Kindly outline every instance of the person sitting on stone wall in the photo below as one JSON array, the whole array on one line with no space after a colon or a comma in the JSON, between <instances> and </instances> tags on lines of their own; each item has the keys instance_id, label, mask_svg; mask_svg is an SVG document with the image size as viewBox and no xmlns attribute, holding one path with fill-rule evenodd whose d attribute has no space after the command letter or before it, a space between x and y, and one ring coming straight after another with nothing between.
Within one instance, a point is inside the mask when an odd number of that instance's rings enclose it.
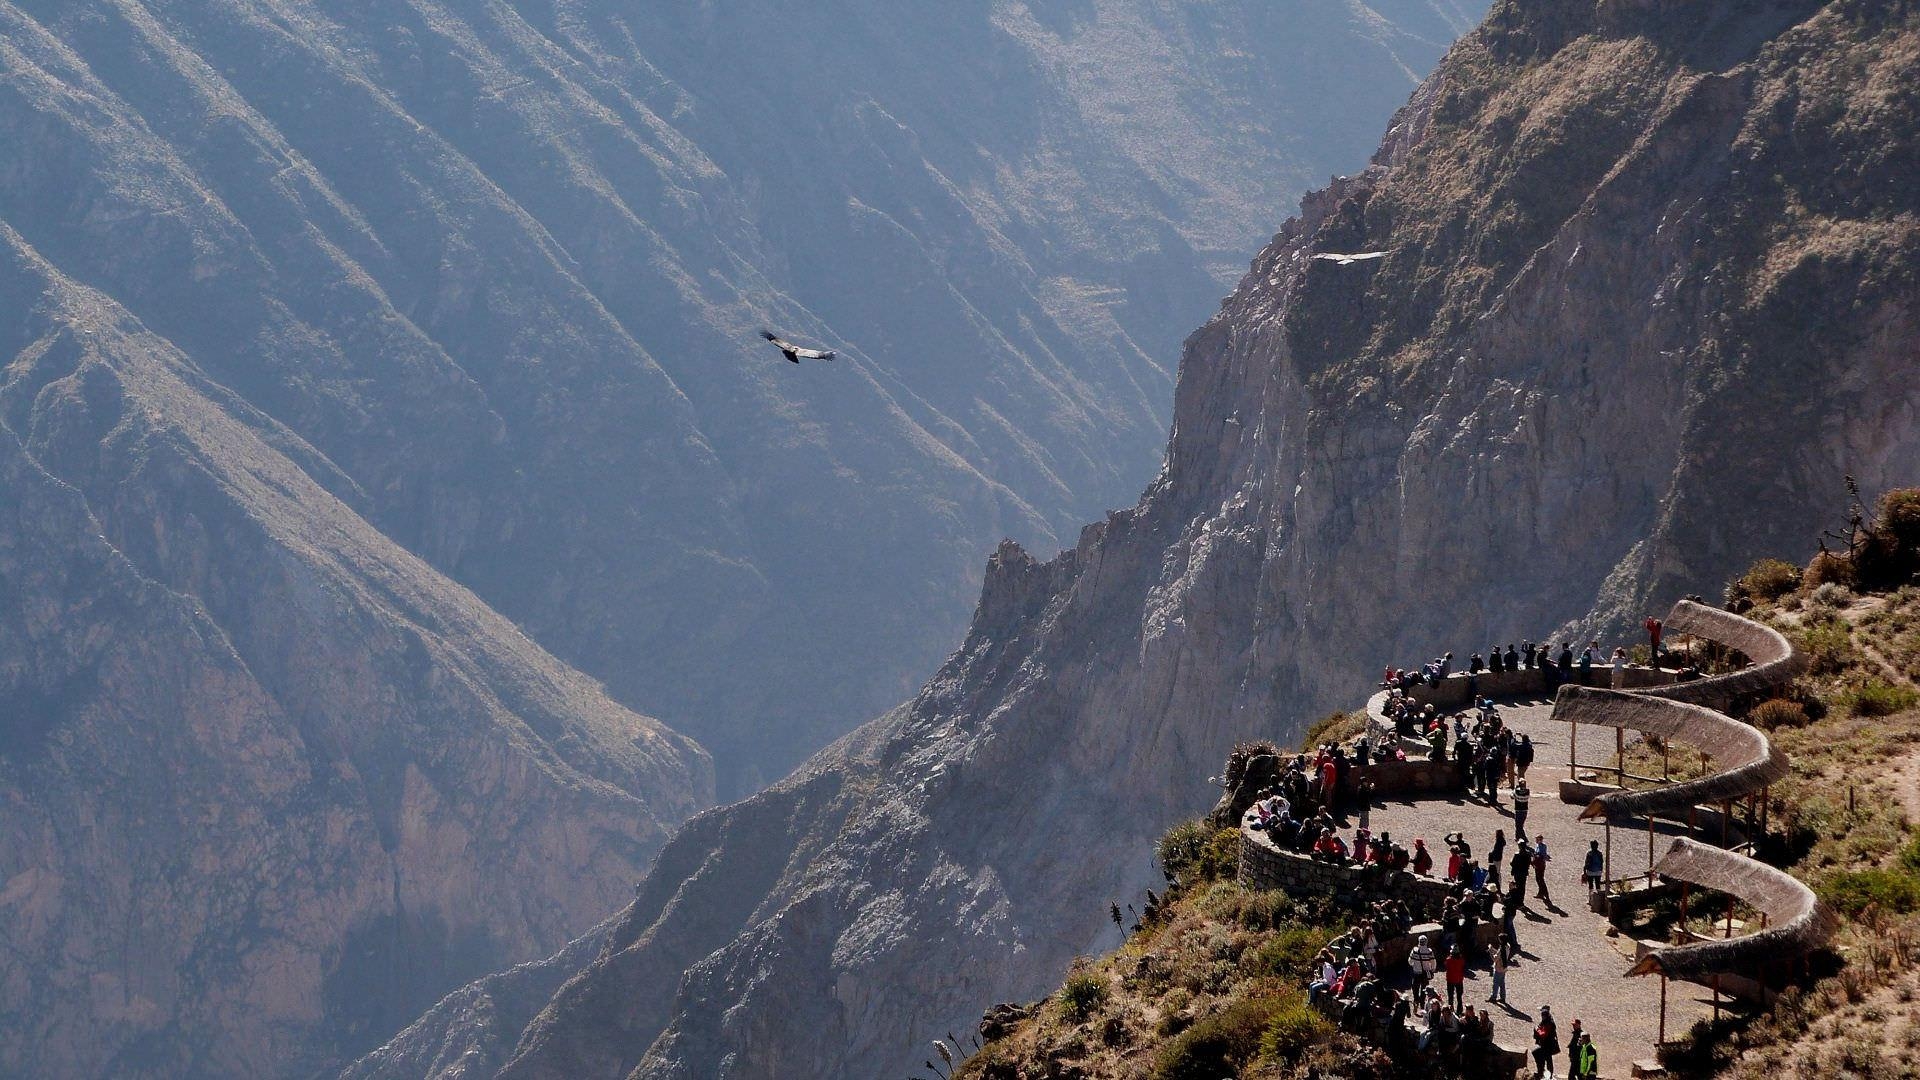
<instances>
[{"instance_id":1,"label":"person sitting on stone wall","mask_svg":"<svg viewBox=\"0 0 1920 1080\"><path fill-rule=\"evenodd\" d=\"M1497 646L1490 646L1488 656L1488 670L1490 674L1503 674L1506 669L1504 655Z\"/></svg>"},{"instance_id":2,"label":"person sitting on stone wall","mask_svg":"<svg viewBox=\"0 0 1920 1080\"><path fill-rule=\"evenodd\" d=\"M1323 949L1316 958L1314 968L1315 974L1308 984L1309 1003L1317 1006L1322 996L1330 994L1334 982L1338 976L1335 957L1331 950Z\"/></svg>"},{"instance_id":3,"label":"person sitting on stone wall","mask_svg":"<svg viewBox=\"0 0 1920 1080\"><path fill-rule=\"evenodd\" d=\"M1520 657L1511 641L1506 648L1505 657L1505 662L1506 670L1510 672L1516 672L1520 670L1518 665Z\"/></svg>"}]
</instances>

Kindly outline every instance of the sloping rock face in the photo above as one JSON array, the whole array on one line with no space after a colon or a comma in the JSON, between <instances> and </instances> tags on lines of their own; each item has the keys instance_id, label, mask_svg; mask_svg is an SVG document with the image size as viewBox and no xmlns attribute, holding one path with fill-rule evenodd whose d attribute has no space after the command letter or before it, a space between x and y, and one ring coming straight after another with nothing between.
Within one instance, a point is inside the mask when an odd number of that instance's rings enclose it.
<instances>
[{"instance_id":1,"label":"sloping rock face","mask_svg":"<svg viewBox=\"0 0 1920 1080\"><path fill-rule=\"evenodd\" d=\"M9 361L0 390L0 984L0 1075L45 1078L305 1075L374 1044L459 982L505 964L546 955L625 899L670 828L713 800L712 763L695 743L614 703L591 681L543 652L499 615L378 533L322 485L352 486L294 434L240 403L110 300L60 275L12 230L0 226L0 312L21 313L0 343Z\"/></svg>"},{"instance_id":2,"label":"sloping rock face","mask_svg":"<svg viewBox=\"0 0 1920 1080\"><path fill-rule=\"evenodd\" d=\"M715 752L724 796L752 792L852 727L901 702L962 635L983 552L1005 534L1050 547L1085 517L1131 500L1152 473L1168 419L1175 335L1205 315L1276 208L1367 150L1362 141L1468 22L1453 0L1404 3L1390 19L1309 2L1164 5L1159 0L827 5L768 0L721 4L516 3L6 0L0 22L0 217L61 272L110 296L219 384L299 437L338 472L335 493L398 543L464 585L633 708L662 717ZM756 336L764 325L841 350L833 365L788 366ZM1347 89L1326 106L1301 107L1337 78Z\"/></svg>"},{"instance_id":3,"label":"sloping rock face","mask_svg":"<svg viewBox=\"0 0 1920 1080\"><path fill-rule=\"evenodd\" d=\"M668 847L611 941L529 1026L500 1076L668 1079L902 1076L991 1002L1045 993L1074 954L1109 946L1106 904L1151 882L1144 846L1175 818L1202 813L1215 797L1202 780L1237 738L1294 736L1303 717L1357 700L1383 663L1417 658L1439 641L1463 650L1584 620L1592 627L1637 617L1647 595L1709 589L1759 553L1803 551L1838 501L1844 471L1871 491L1920 471L1914 379L1920 108L1912 80L1920 27L1892 6L1846 2L1773 6L1503 1L1396 119L1372 168L1308 198L1213 320L1187 341L1166 467L1137 507L1084 530L1076 546L1043 564L1009 544L992 560L969 638L919 696L758 798L700 817ZM1381 261L1340 267L1311 253L1388 250Z\"/></svg>"}]
</instances>

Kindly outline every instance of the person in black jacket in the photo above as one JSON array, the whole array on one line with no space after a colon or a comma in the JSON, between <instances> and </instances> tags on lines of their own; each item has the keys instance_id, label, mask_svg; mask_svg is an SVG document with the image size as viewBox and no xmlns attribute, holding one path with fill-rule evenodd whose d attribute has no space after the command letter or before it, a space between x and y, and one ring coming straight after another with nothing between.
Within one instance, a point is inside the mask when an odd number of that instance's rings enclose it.
<instances>
[{"instance_id":1,"label":"person in black jacket","mask_svg":"<svg viewBox=\"0 0 1920 1080\"><path fill-rule=\"evenodd\" d=\"M1535 1078L1552 1076L1553 1061L1560 1051L1560 1046L1557 1033L1557 1026L1552 1016L1549 1006L1542 1005L1540 1012L1540 1017L1534 1032L1534 1040L1535 1048L1532 1055L1536 1064Z\"/></svg>"}]
</instances>

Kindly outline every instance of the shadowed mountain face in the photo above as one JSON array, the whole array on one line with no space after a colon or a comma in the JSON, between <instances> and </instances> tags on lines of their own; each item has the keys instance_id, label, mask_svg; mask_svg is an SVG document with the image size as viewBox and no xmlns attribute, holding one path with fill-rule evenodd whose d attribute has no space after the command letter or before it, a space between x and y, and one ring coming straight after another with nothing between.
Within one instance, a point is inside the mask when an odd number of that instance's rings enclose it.
<instances>
[{"instance_id":1,"label":"shadowed mountain face","mask_svg":"<svg viewBox=\"0 0 1920 1080\"><path fill-rule=\"evenodd\" d=\"M343 482L307 444L207 380L190 361L106 298L62 276L0 226L0 310L19 313L0 401L0 805L6 808L0 847L0 1074L27 1077L261 1076L307 1072L341 1050L373 1042L463 978L552 949L626 894L669 828L712 799L711 763L693 742L615 704L591 681L553 659L475 598L384 538L315 479Z\"/></svg>"},{"instance_id":2,"label":"shadowed mountain face","mask_svg":"<svg viewBox=\"0 0 1920 1080\"><path fill-rule=\"evenodd\" d=\"M0 1074L33 1076L295 1076L369 1047L467 976L548 953L616 907L668 829L721 794L747 792L909 692L961 635L983 550L1006 534L1043 547L1149 478L1168 423L1177 335L1200 317L1308 179L1358 163L1373 130L1467 21L1447 0L1376 4L1087 0L1065 3L515 3L0 0L0 806ZM757 338L763 326L841 353L834 362L791 366Z\"/></svg>"},{"instance_id":3,"label":"shadowed mountain face","mask_svg":"<svg viewBox=\"0 0 1920 1080\"><path fill-rule=\"evenodd\" d=\"M1385 15L1307 3L984 3L498 4L456 9L403 0L277 5L241 0L102 3L0 3L1 218L59 271L108 295L237 397L289 428L326 461L336 495L388 536L475 593L628 704L664 718L714 751L723 795L753 790L853 724L898 702L959 638L983 551L1005 534L1045 548L1082 518L1133 497L1163 446L1177 335L1201 318L1281 207L1314 180L1362 159L1367 137L1465 21L1445 3L1396 3ZM789 366L757 338L763 325L842 352L832 365Z\"/></svg>"},{"instance_id":4,"label":"shadowed mountain face","mask_svg":"<svg viewBox=\"0 0 1920 1080\"><path fill-rule=\"evenodd\" d=\"M913 701L851 735L766 792L694 819L669 845L593 960L514 1036L524 1003L492 1008L486 986L451 1000L348 1073L355 1078L439 1076L717 1080L905 1075L992 1002L1046 994L1075 955L1111 947L1107 907L1158 881L1143 853L1169 824L1212 806L1207 777L1238 738L1296 739L1305 719L1360 703L1383 665L1545 634L1560 626L1615 633L1684 592L1709 591L1760 555L1800 554L1845 505L1841 476L1855 474L1868 496L1920 474L1920 224L1920 105L1910 76L1920 55L1920 17L1908 7L1841 0L1771 5L1505 0L1449 56L1392 124L1371 169L1307 197L1217 315L1186 342L1165 469L1136 506L1085 528L1074 548L1042 563L1010 542L992 559L968 639ZM1386 258L1343 266L1311 255L1366 250Z\"/></svg>"}]
</instances>

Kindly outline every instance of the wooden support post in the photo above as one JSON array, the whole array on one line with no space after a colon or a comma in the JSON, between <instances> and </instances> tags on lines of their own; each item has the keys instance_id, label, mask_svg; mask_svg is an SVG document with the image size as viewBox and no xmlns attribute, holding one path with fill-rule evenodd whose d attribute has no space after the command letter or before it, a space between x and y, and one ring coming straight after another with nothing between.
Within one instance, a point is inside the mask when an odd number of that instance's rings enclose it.
<instances>
[{"instance_id":1,"label":"wooden support post","mask_svg":"<svg viewBox=\"0 0 1920 1080\"><path fill-rule=\"evenodd\" d=\"M1722 816L1722 823L1721 848L1729 847L1729 836L1731 812L1731 799L1722 800L1721 812Z\"/></svg>"},{"instance_id":2,"label":"wooden support post","mask_svg":"<svg viewBox=\"0 0 1920 1080\"><path fill-rule=\"evenodd\" d=\"M1569 760L1569 778L1577 781L1578 777L1577 768L1578 741L1579 735L1577 719L1571 722Z\"/></svg>"},{"instance_id":3,"label":"wooden support post","mask_svg":"<svg viewBox=\"0 0 1920 1080\"><path fill-rule=\"evenodd\" d=\"M1713 974L1712 983L1713 997L1712 1001L1713 1015L1712 1020L1716 1026L1720 1019L1720 977L1718 972Z\"/></svg>"},{"instance_id":4,"label":"wooden support post","mask_svg":"<svg viewBox=\"0 0 1920 1080\"><path fill-rule=\"evenodd\" d=\"M1666 1043L1667 995L1667 977L1663 970L1660 975L1660 1003L1658 1032L1656 1042L1656 1050Z\"/></svg>"},{"instance_id":5,"label":"wooden support post","mask_svg":"<svg viewBox=\"0 0 1920 1080\"><path fill-rule=\"evenodd\" d=\"M1646 875L1649 886L1653 884L1655 877L1654 873L1655 853L1655 823L1652 814L1647 814L1647 839L1648 863Z\"/></svg>"},{"instance_id":6,"label":"wooden support post","mask_svg":"<svg viewBox=\"0 0 1920 1080\"><path fill-rule=\"evenodd\" d=\"M1616 728L1616 762L1617 786L1624 789L1625 774L1624 769L1624 728Z\"/></svg>"},{"instance_id":7,"label":"wooden support post","mask_svg":"<svg viewBox=\"0 0 1920 1080\"><path fill-rule=\"evenodd\" d=\"M1614 879L1611 873L1611 827L1610 818L1603 818L1604 851L1603 856L1603 884L1610 887Z\"/></svg>"}]
</instances>

